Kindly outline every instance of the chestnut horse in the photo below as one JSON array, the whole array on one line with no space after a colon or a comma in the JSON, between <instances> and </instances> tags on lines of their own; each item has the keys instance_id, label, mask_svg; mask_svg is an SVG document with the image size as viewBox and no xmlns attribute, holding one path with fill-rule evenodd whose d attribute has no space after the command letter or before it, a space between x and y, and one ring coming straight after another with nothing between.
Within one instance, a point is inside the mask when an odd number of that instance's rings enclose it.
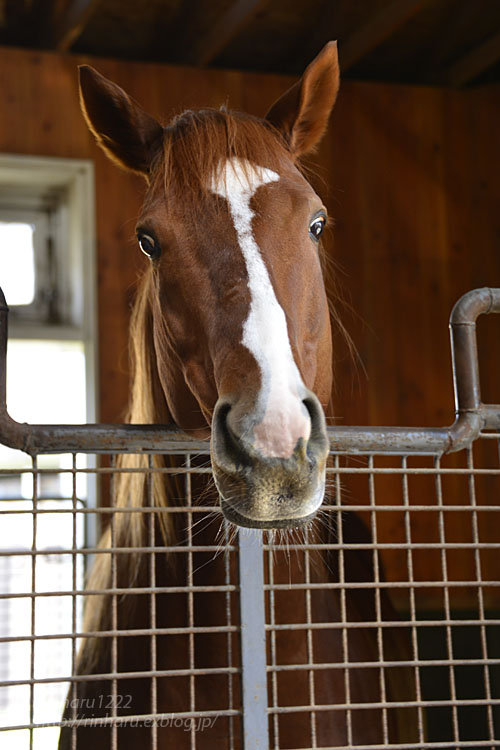
<instances>
[{"instance_id":1,"label":"chestnut horse","mask_svg":"<svg viewBox=\"0 0 500 750\"><path fill-rule=\"evenodd\" d=\"M136 299L131 330L134 370L129 418L130 422L173 424L195 437L210 438L211 464L223 514L233 524L261 529L292 529L310 521L324 500L328 445L324 410L329 410L332 385L332 355L330 318L320 259L320 238L328 217L323 203L305 178L298 161L315 147L323 134L337 94L339 79L336 43L329 43L307 68L302 78L273 105L264 119L223 110L186 111L164 127L129 98L123 90L86 65L80 69L82 107L90 129L107 155L121 166L146 177L146 196L137 225L138 244L150 260ZM149 640L143 629L184 628L188 623L186 593L157 593L153 624L147 591L151 573L150 536L143 513L118 513L105 533L89 583L84 630L89 633L80 650L76 673L96 677L75 683L77 719L105 714L102 697L111 693L112 671L119 672L118 693L126 698L116 713L139 715L152 713L151 679L129 675L151 668ZM409 738L392 712L368 707L347 719L345 709L318 710L314 719L317 746L402 742ZM376 703L395 694L389 681L382 696L379 669L351 669L347 696L345 669L321 668L314 675L315 704ZM166 512L155 514L154 549L182 544L187 516L169 514L167 508L183 504L182 488L157 471L154 475L153 504ZM156 677L155 711L167 715L190 710L189 677ZM284 714L273 725L281 748L311 747L311 717L301 711ZM156 670L189 669L187 634L156 636ZM155 551L154 574L155 587L185 587L193 578L181 556ZM306 706L311 698L309 674L305 670L279 673L277 687L281 705ZM62 728L60 748L110 748L112 731L109 726ZM226 691L226 674L196 677L195 708L215 714ZM116 489L117 506L140 508L149 503L145 474L122 473ZM323 664L341 663L346 657L339 628L314 630L314 659ZM226 665L226 635L195 635L196 668ZM276 623L306 622L305 591L290 590L275 597ZM374 629L356 627L349 632L348 660L376 662L379 657ZM305 630L294 629L283 634L276 647L281 664L308 663ZM312 597L313 621L340 622L342 598L336 589L316 591ZM346 593L344 617L358 622L377 619L372 595L358 588ZM303 558L278 552L274 553L274 582L305 582ZM118 748L151 748L151 721L115 728ZM195 625L211 626L225 623L225 600L214 595L193 605ZM196 747L229 748L229 719L222 716L196 735ZM345 551L345 580L373 581L373 556ZM224 583L225 559L199 556L198 584L211 585ZM185 726L157 725L157 747L193 747ZM339 567L333 552L316 556L310 580L335 581ZM196 538L197 545L215 545L220 522L206 522ZM344 522L343 540L368 541L356 517ZM133 587L134 593L118 598L113 625L110 588ZM122 630L112 659L111 639L94 635L114 629ZM124 456L120 467L147 466L146 459ZM109 547L128 547L127 553L117 555L114 573ZM320 539L333 541L336 535L323 529L316 532ZM166 458L154 457L156 468L166 467Z\"/></svg>"}]
</instances>

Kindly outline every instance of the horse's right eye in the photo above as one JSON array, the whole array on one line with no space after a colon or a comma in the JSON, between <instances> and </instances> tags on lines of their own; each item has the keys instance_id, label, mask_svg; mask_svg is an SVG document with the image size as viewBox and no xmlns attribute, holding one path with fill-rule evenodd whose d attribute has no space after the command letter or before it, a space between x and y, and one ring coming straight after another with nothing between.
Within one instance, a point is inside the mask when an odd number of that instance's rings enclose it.
<instances>
[{"instance_id":1,"label":"horse's right eye","mask_svg":"<svg viewBox=\"0 0 500 750\"><path fill-rule=\"evenodd\" d=\"M140 248L144 254L145 254L151 259L155 259L159 257L160 253L160 246L152 236L141 233L137 235Z\"/></svg>"}]
</instances>

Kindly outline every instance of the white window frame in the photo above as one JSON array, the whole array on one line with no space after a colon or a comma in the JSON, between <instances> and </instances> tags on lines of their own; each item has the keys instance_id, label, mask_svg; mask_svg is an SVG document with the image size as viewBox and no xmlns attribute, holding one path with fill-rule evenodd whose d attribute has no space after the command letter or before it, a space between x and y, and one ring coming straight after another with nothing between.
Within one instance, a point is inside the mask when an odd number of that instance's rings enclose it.
<instances>
[{"instance_id":1,"label":"white window frame","mask_svg":"<svg viewBox=\"0 0 500 750\"><path fill-rule=\"evenodd\" d=\"M40 207L41 196L47 192L57 195L56 225L55 232L56 252L68 254L68 260L62 266L67 277L61 285L66 298L64 319L61 324L51 325L23 318L22 314L16 316L16 307L12 307L9 325L10 338L79 340L83 342L86 366L86 405L87 423L97 422L97 345L95 209L94 170L93 161L62 158L0 154L0 210L3 215L11 207L11 216L22 210L30 211Z\"/></svg>"}]
</instances>

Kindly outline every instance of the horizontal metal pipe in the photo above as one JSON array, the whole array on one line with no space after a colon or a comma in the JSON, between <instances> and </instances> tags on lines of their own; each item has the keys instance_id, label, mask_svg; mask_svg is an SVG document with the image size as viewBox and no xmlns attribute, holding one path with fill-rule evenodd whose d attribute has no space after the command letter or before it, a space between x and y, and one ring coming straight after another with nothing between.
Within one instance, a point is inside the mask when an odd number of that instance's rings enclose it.
<instances>
[{"instance_id":1,"label":"horizontal metal pipe","mask_svg":"<svg viewBox=\"0 0 500 750\"><path fill-rule=\"evenodd\" d=\"M196 441L180 431L175 426L163 425L100 424L64 425L48 425L17 423L4 411L0 411L0 441L6 446L23 451L33 456L43 453L81 453L104 454L125 452L130 453L193 453L209 455L210 451L209 441ZM478 414L463 414L450 428L356 427L327 427L331 451L352 454L380 453L398 455L417 453L425 455L439 455L464 448L477 437L484 423ZM141 470L125 468L124 473ZM169 473L176 473L180 470L174 469Z\"/></svg>"}]
</instances>

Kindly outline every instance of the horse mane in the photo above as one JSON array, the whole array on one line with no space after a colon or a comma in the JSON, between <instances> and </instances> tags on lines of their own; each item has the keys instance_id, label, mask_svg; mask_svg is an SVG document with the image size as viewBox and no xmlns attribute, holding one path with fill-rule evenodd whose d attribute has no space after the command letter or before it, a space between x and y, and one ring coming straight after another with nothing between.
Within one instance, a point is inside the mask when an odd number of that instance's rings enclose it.
<instances>
[{"instance_id":1,"label":"horse mane","mask_svg":"<svg viewBox=\"0 0 500 750\"><path fill-rule=\"evenodd\" d=\"M99 542L97 553L86 583L86 589L104 593L86 596L83 631L91 633L111 629L110 595L105 592L114 585L121 588L138 585L142 576L144 555L134 549L148 545L148 514L133 511L148 505L148 498L152 496L154 507L169 507L176 487L172 476L157 472L147 473L149 467L160 469L165 466L164 456L136 454L118 454L116 462L116 472L111 488L112 505L119 509L130 508L130 512L120 512L113 515ZM127 423L135 424L170 424L171 420L158 376L153 339L153 326L150 302L154 271L149 267L140 280L130 320L130 348L131 392L126 418ZM87 637L83 642L78 657L79 671L87 674L95 668L101 649L102 637ZM171 541L173 532L169 513L155 514L156 525L165 546ZM113 578L111 553L103 552L117 547L130 547L130 553L121 553L121 559L116 572L116 583ZM148 492L147 481L152 482L152 491ZM130 606L134 597L126 597ZM120 606L125 602L123 597Z\"/></svg>"}]
</instances>

